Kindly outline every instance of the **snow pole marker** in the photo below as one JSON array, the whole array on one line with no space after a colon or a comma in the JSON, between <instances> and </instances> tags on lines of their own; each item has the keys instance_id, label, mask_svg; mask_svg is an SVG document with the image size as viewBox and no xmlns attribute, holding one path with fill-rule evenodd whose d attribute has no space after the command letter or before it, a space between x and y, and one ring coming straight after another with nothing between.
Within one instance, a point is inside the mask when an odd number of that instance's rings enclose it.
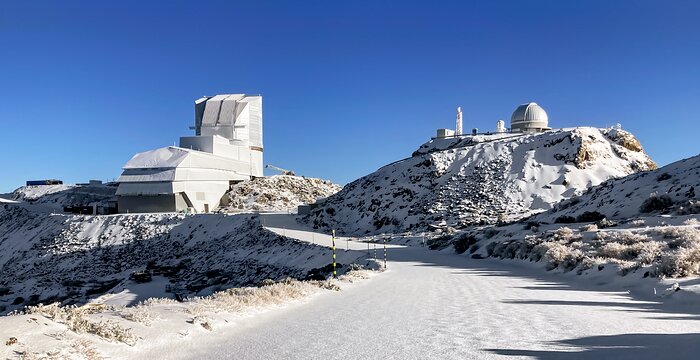
<instances>
[{"instance_id":1,"label":"snow pole marker","mask_svg":"<svg viewBox=\"0 0 700 360\"><path fill-rule=\"evenodd\" d=\"M333 265L333 277L336 278L337 278L336 266L336 255L335 236L335 230L332 230L332 245Z\"/></svg>"},{"instance_id":2,"label":"snow pole marker","mask_svg":"<svg viewBox=\"0 0 700 360\"><path fill-rule=\"evenodd\" d=\"M387 240L385 236L384 238L384 269L388 268L387 267L387 249L386 244Z\"/></svg>"}]
</instances>

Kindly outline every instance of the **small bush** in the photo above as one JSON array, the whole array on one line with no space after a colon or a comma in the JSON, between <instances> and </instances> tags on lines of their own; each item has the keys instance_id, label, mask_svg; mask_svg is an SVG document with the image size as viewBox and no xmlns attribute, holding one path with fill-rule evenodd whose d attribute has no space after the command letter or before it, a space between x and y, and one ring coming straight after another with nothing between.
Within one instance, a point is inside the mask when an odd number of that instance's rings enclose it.
<instances>
[{"instance_id":1,"label":"small bush","mask_svg":"<svg viewBox=\"0 0 700 360\"><path fill-rule=\"evenodd\" d=\"M679 206L676 212L679 215L689 215L700 214L700 201L694 200L689 200Z\"/></svg>"},{"instance_id":2,"label":"small bush","mask_svg":"<svg viewBox=\"0 0 700 360\"><path fill-rule=\"evenodd\" d=\"M700 221L696 218L689 218L683 222L684 225L688 225L695 226L700 225Z\"/></svg>"},{"instance_id":3,"label":"small bush","mask_svg":"<svg viewBox=\"0 0 700 360\"><path fill-rule=\"evenodd\" d=\"M669 174L665 172L656 177L658 182L670 179L672 176Z\"/></svg>"},{"instance_id":4,"label":"small bush","mask_svg":"<svg viewBox=\"0 0 700 360\"><path fill-rule=\"evenodd\" d=\"M473 245L478 241L474 235L470 234L463 233L456 236L453 240L453 244L456 253L461 254L465 252Z\"/></svg>"},{"instance_id":5,"label":"small bush","mask_svg":"<svg viewBox=\"0 0 700 360\"><path fill-rule=\"evenodd\" d=\"M548 270L552 270L556 268L560 268L564 271L569 271L574 269L581 261L584 257L583 252L577 249L573 249L565 245L554 242L549 242L538 245L538 251L543 253L542 260L546 262L546 266Z\"/></svg>"},{"instance_id":6,"label":"small bush","mask_svg":"<svg viewBox=\"0 0 700 360\"><path fill-rule=\"evenodd\" d=\"M635 261L647 265L652 263L660 256L663 247L662 243L654 241L648 242L639 242L629 245L613 242L607 243L597 249L597 255L604 258L612 258L627 261Z\"/></svg>"},{"instance_id":7,"label":"small bush","mask_svg":"<svg viewBox=\"0 0 700 360\"><path fill-rule=\"evenodd\" d=\"M586 211L577 216L576 221L579 222L596 222L605 218L606 218L605 215L604 215L597 211Z\"/></svg>"},{"instance_id":8,"label":"small bush","mask_svg":"<svg viewBox=\"0 0 700 360\"><path fill-rule=\"evenodd\" d=\"M700 244L695 244L694 246L686 248L682 247L669 254L662 256L659 264L656 269L658 275L677 277L683 277L700 274Z\"/></svg>"},{"instance_id":9,"label":"small bush","mask_svg":"<svg viewBox=\"0 0 700 360\"><path fill-rule=\"evenodd\" d=\"M556 223L560 223L567 224L576 222L576 218L572 217L574 216L563 215L558 217L557 217L554 222Z\"/></svg>"},{"instance_id":10,"label":"small bush","mask_svg":"<svg viewBox=\"0 0 700 360\"><path fill-rule=\"evenodd\" d=\"M156 313L152 311L150 306L144 304L140 304L135 306L126 308L121 311L120 314L124 319L140 323L146 326L150 326L157 317Z\"/></svg>"},{"instance_id":11,"label":"small bush","mask_svg":"<svg viewBox=\"0 0 700 360\"><path fill-rule=\"evenodd\" d=\"M667 195L656 195L648 198L644 201L640 207L640 212L645 213L650 213L656 211L663 211L669 209L673 204L673 200Z\"/></svg>"},{"instance_id":12,"label":"small bush","mask_svg":"<svg viewBox=\"0 0 700 360\"><path fill-rule=\"evenodd\" d=\"M596 231L598 230L598 226L595 224L586 224L580 228L580 231Z\"/></svg>"},{"instance_id":13,"label":"small bush","mask_svg":"<svg viewBox=\"0 0 700 360\"><path fill-rule=\"evenodd\" d=\"M430 239L427 240L427 244L430 250L439 250L443 249L449 245L452 238L452 236L448 235L444 235L442 236Z\"/></svg>"}]
</instances>

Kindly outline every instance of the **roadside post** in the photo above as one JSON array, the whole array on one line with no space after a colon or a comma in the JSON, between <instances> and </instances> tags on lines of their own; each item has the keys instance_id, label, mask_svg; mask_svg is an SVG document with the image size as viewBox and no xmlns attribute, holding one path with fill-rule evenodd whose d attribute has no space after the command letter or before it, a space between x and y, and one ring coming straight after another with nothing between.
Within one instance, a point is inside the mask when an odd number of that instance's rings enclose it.
<instances>
[{"instance_id":1,"label":"roadside post","mask_svg":"<svg viewBox=\"0 0 700 360\"><path fill-rule=\"evenodd\" d=\"M388 268L387 267L387 249L386 245L387 239L388 238L384 237L384 269Z\"/></svg>"},{"instance_id":2,"label":"roadside post","mask_svg":"<svg viewBox=\"0 0 700 360\"><path fill-rule=\"evenodd\" d=\"M336 278L337 278L336 266L336 254L335 235L335 230L332 230L332 246L333 266L333 277Z\"/></svg>"}]
</instances>

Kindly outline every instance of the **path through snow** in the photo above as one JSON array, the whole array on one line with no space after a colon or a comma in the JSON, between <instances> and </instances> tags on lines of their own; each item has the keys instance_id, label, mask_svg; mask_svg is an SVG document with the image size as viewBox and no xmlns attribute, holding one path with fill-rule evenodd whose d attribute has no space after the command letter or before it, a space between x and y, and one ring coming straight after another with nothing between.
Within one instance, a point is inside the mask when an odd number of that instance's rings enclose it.
<instances>
[{"instance_id":1,"label":"path through snow","mask_svg":"<svg viewBox=\"0 0 700 360\"><path fill-rule=\"evenodd\" d=\"M679 307L652 301L637 301L625 292L602 291L574 276L546 273L525 263L475 259L416 247L391 246L387 271L340 292L327 292L311 300L249 318L209 339L194 344L185 351L179 346L159 351L157 356L171 358L287 359L456 359L522 357L549 359L609 358L624 359L664 358L695 359L700 353L700 306L694 305ZM274 230L303 240L328 243L328 237L301 230L287 215L266 215L266 224ZM366 249L366 243L349 242L351 249Z\"/></svg>"}]
</instances>

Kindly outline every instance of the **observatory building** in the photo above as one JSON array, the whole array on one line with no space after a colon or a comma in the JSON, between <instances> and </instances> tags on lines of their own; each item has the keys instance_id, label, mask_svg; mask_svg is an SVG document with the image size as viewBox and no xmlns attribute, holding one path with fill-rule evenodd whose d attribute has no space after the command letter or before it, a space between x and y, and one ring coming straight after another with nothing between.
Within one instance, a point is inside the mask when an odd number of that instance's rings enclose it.
<instances>
[{"instance_id":1,"label":"observatory building","mask_svg":"<svg viewBox=\"0 0 700 360\"><path fill-rule=\"evenodd\" d=\"M525 132L529 133L546 131L551 129L548 125L548 115L539 105L533 102L531 102L518 106L511 116L511 132Z\"/></svg>"},{"instance_id":2,"label":"observatory building","mask_svg":"<svg viewBox=\"0 0 700 360\"><path fill-rule=\"evenodd\" d=\"M510 133L533 133L546 131L551 129L548 124L548 116L544 109L534 102L519 105L513 113L511 117L511 128L507 129L503 120L497 120L495 134ZM459 138L464 134L463 129L463 117L461 107L457 107L456 125L455 130L443 128L437 129L436 138ZM473 129L471 133L473 135L478 134L478 129ZM484 134L491 134L491 131Z\"/></svg>"},{"instance_id":3,"label":"observatory building","mask_svg":"<svg viewBox=\"0 0 700 360\"><path fill-rule=\"evenodd\" d=\"M262 97L257 95L232 94L201 98L195 101L195 136L180 137L179 147L170 146L136 154L124 165L116 194L118 201L119 212L173 212L191 209L197 212L208 212L219 206L223 196L234 183L263 176L262 111Z\"/></svg>"}]
</instances>

